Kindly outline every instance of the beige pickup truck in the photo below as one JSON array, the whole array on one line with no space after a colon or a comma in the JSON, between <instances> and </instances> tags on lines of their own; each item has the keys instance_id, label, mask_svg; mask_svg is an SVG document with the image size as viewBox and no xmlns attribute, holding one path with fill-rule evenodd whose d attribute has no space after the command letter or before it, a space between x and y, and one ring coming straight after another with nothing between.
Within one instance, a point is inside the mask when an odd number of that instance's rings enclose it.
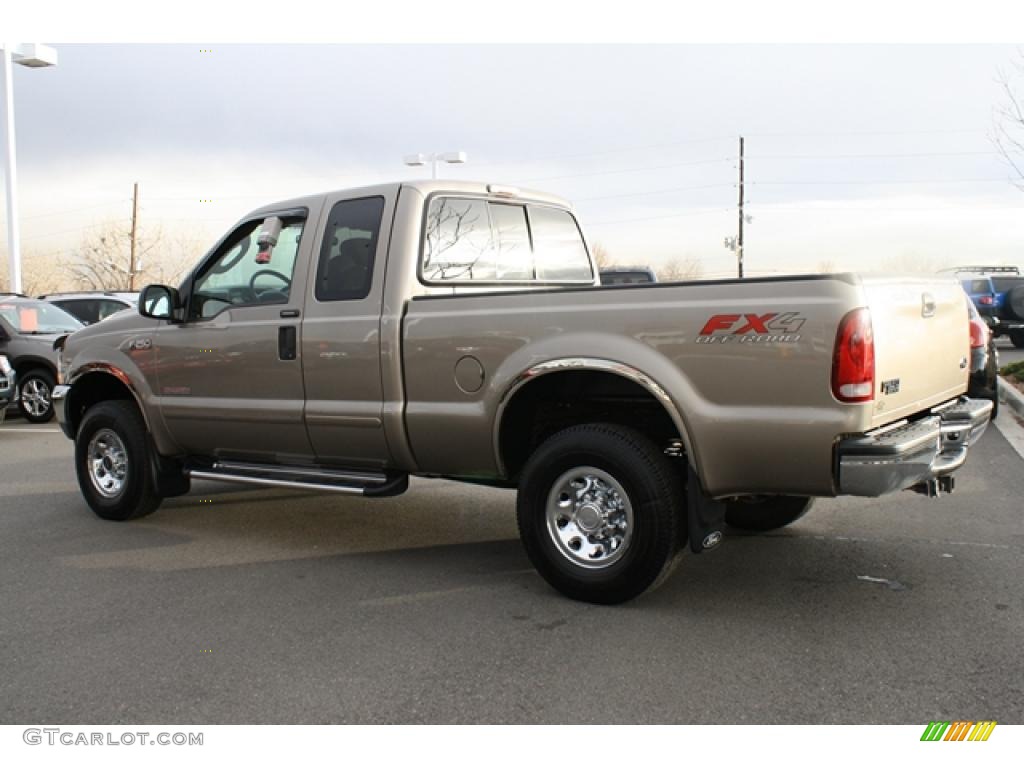
<instances>
[{"instance_id":1,"label":"beige pickup truck","mask_svg":"<svg viewBox=\"0 0 1024 768\"><path fill-rule=\"evenodd\" d=\"M61 380L53 394L60 425L75 442L75 468L88 505L103 519L126 520L154 512L163 498L188 492L190 477L377 497L402 493L410 475L445 478L518 489L517 516L525 551L545 580L571 598L604 603L624 602L660 582L685 548L697 552L717 546L727 525L759 531L784 526L805 514L814 496L875 496L910 488L934 496L953 489L953 474L987 425L991 402L966 399L970 333L965 295L953 279L864 277L850 274L601 287L578 222L567 202L550 195L483 183L433 181L391 184L311 196L263 207L243 219L214 246L180 287L149 286L141 293L139 314L125 312L59 340Z\"/></svg>"}]
</instances>

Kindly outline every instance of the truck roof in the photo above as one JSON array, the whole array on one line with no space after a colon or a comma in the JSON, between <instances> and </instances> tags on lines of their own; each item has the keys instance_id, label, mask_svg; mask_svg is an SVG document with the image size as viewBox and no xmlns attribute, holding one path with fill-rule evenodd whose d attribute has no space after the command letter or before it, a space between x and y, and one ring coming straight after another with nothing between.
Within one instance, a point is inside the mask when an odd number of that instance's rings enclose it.
<instances>
[{"instance_id":1,"label":"truck roof","mask_svg":"<svg viewBox=\"0 0 1024 768\"><path fill-rule=\"evenodd\" d=\"M402 188L416 191L425 197L436 192L476 195L488 195L506 197L511 201L539 202L572 210L572 205L565 199L542 191L519 188L511 185L494 182L455 180L418 180L395 182L347 189L343 188L275 202L258 208L249 213L246 218L287 208L309 207L327 196L342 192L356 196L394 195Z\"/></svg>"}]
</instances>

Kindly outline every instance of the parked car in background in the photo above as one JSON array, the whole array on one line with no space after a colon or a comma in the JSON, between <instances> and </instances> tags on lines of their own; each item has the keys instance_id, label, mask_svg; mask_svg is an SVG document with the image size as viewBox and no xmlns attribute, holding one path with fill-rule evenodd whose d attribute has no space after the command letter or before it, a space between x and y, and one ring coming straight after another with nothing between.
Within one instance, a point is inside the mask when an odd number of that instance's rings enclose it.
<instances>
[{"instance_id":1,"label":"parked car in background","mask_svg":"<svg viewBox=\"0 0 1024 768\"><path fill-rule=\"evenodd\" d=\"M976 308L979 315L987 325L992 326L998 323L996 312L996 291L991 277L986 275L960 277L961 283L972 303Z\"/></svg>"},{"instance_id":2,"label":"parked car in background","mask_svg":"<svg viewBox=\"0 0 1024 768\"><path fill-rule=\"evenodd\" d=\"M1007 335L1016 348L1024 348L1024 278L1017 267L1003 266L970 265L940 271L955 273L983 319L990 327L994 337Z\"/></svg>"},{"instance_id":3,"label":"parked car in background","mask_svg":"<svg viewBox=\"0 0 1024 768\"><path fill-rule=\"evenodd\" d=\"M57 355L52 344L59 336L81 329L83 324L62 309L50 303L18 295L0 295L0 352L6 356L17 374L17 404L22 416L32 423L48 422L53 416L51 395L57 380Z\"/></svg>"},{"instance_id":4,"label":"parked car in background","mask_svg":"<svg viewBox=\"0 0 1024 768\"><path fill-rule=\"evenodd\" d=\"M625 267L607 267L600 270L600 285L620 285L650 283L658 282L656 275L651 267L643 266L629 266Z\"/></svg>"},{"instance_id":5,"label":"parked car in background","mask_svg":"<svg viewBox=\"0 0 1024 768\"><path fill-rule=\"evenodd\" d=\"M5 355L0 355L0 423L3 422L7 406L14 400L16 379L13 367Z\"/></svg>"},{"instance_id":6,"label":"parked car in background","mask_svg":"<svg viewBox=\"0 0 1024 768\"><path fill-rule=\"evenodd\" d=\"M970 320L971 358L970 365L970 374L967 393L969 397L991 400L993 404L991 418L996 418L999 404L998 351L995 345L995 337L989 325L982 317L973 302L967 301Z\"/></svg>"},{"instance_id":7,"label":"parked car in background","mask_svg":"<svg viewBox=\"0 0 1024 768\"><path fill-rule=\"evenodd\" d=\"M996 292L995 303L997 323L993 327L993 331L996 336L1007 335L1016 348L1024 348L1024 277L1017 275L993 275L992 280Z\"/></svg>"},{"instance_id":8,"label":"parked car in background","mask_svg":"<svg viewBox=\"0 0 1024 768\"><path fill-rule=\"evenodd\" d=\"M137 304L138 294L123 292L64 292L40 295L38 299L47 301L63 309L81 321L84 325L91 325L122 310L135 308Z\"/></svg>"}]
</instances>

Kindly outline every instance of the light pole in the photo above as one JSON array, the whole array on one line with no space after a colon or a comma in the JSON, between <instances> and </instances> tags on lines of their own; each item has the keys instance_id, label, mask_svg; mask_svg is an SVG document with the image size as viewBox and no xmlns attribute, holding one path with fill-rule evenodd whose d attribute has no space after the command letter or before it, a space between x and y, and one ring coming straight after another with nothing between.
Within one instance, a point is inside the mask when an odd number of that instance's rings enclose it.
<instances>
[{"instance_id":1,"label":"light pole","mask_svg":"<svg viewBox=\"0 0 1024 768\"><path fill-rule=\"evenodd\" d=\"M17 213L16 192L15 132L12 69L12 62L34 68L57 65L57 52L52 48L39 44L15 44L5 43L2 48L3 74L5 106L5 135L4 172L6 183L6 208L7 218L10 290L19 294L22 289L19 232Z\"/></svg>"},{"instance_id":2,"label":"light pole","mask_svg":"<svg viewBox=\"0 0 1024 768\"><path fill-rule=\"evenodd\" d=\"M430 162L432 171L432 179L437 179L437 162L440 161L451 164L462 164L466 163L468 158L466 152L449 152L445 153L433 153L408 155L404 157L404 163L409 166L423 166Z\"/></svg>"}]
</instances>

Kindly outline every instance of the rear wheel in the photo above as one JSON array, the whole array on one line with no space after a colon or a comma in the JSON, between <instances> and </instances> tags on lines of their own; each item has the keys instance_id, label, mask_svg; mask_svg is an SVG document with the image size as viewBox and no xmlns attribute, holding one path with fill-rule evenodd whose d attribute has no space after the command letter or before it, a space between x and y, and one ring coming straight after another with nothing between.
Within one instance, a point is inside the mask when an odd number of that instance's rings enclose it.
<instances>
[{"instance_id":1,"label":"rear wheel","mask_svg":"<svg viewBox=\"0 0 1024 768\"><path fill-rule=\"evenodd\" d=\"M47 370L39 368L29 371L17 382L19 395L18 400L19 411L26 420L32 423L45 423L52 419L54 412L51 397L55 382L54 376Z\"/></svg>"},{"instance_id":2,"label":"rear wheel","mask_svg":"<svg viewBox=\"0 0 1024 768\"><path fill-rule=\"evenodd\" d=\"M131 403L119 400L99 403L87 410L75 439L75 457L77 478L84 497L96 515L103 519L123 521L148 515L158 508L163 499L156 492L146 438L145 424L137 408Z\"/></svg>"},{"instance_id":3,"label":"rear wheel","mask_svg":"<svg viewBox=\"0 0 1024 768\"><path fill-rule=\"evenodd\" d=\"M569 428L550 437L534 452L522 472L517 503L517 515L521 541L533 565L548 583L570 598L594 603L611 604L624 602L659 584L668 575L685 538L683 485L674 463L641 433L618 425L589 424Z\"/></svg>"},{"instance_id":4,"label":"rear wheel","mask_svg":"<svg viewBox=\"0 0 1024 768\"><path fill-rule=\"evenodd\" d=\"M1009 337L1011 341L1016 348L1024 348L1024 331L1019 330L1009 331Z\"/></svg>"},{"instance_id":5,"label":"rear wheel","mask_svg":"<svg viewBox=\"0 0 1024 768\"><path fill-rule=\"evenodd\" d=\"M738 529L763 532L785 527L801 518L813 505L814 498L789 496L773 496L732 501L727 504L725 518L728 525Z\"/></svg>"}]
</instances>

